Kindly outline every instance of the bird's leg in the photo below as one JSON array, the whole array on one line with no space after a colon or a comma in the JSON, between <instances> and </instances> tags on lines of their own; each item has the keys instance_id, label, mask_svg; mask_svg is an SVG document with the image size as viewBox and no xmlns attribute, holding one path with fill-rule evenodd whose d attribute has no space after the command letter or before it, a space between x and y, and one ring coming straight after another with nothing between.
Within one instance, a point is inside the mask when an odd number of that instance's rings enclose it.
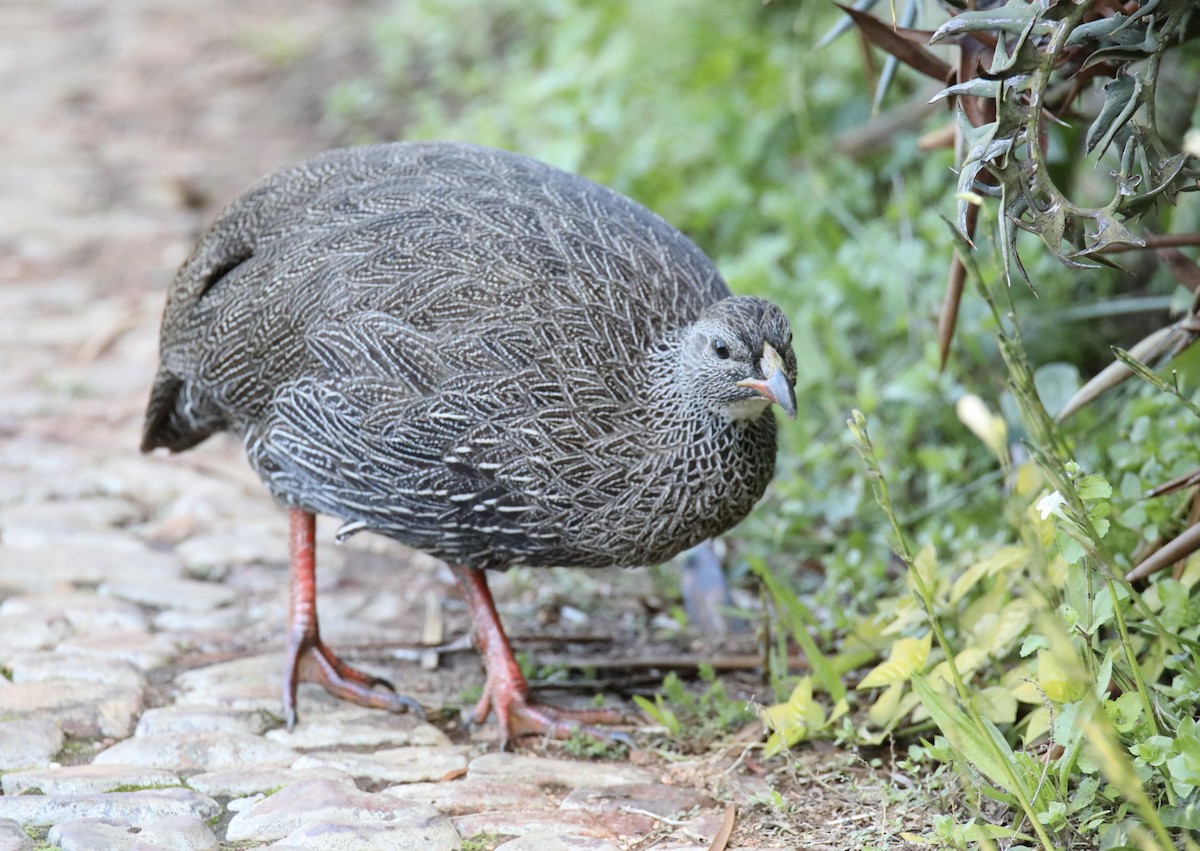
<instances>
[{"instance_id":1,"label":"bird's leg","mask_svg":"<svg viewBox=\"0 0 1200 851\"><path fill-rule=\"evenodd\" d=\"M389 681L360 672L342 661L321 641L316 608L315 564L315 515L302 509L289 509L290 588L287 629L283 703L287 728L291 731L296 721L296 692L299 681L318 683L335 696L360 705L397 712L412 711L423 717L421 706L413 699L397 694Z\"/></svg>"},{"instance_id":2,"label":"bird's leg","mask_svg":"<svg viewBox=\"0 0 1200 851\"><path fill-rule=\"evenodd\" d=\"M502 748L512 738L527 735L537 735L561 739L570 737L573 732L580 730L595 737L608 740L624 740L623 736L595 729L584 725L620 723L623 719L621 713L611 710L573 710L557 708L530 702L528 683L521 672L499 618L484 572L476 568L454 566L454 571L463 590L473 619L475 640L484 658L486 679L483 696L476 707L473 719L476 724L484 723L490 711L495 710Z\"/></svg>"}]
</instances>

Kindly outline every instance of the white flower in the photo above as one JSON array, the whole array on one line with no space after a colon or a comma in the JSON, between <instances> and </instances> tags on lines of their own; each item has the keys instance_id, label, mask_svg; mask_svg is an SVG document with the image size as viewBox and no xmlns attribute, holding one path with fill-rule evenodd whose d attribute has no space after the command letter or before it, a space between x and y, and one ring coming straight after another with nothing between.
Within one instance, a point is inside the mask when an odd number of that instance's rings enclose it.
<instances>
[{"instance_id":1,"label":"white flower","mask_svg":"<svg viewBox=\"0 0 1200 851\"><path fill-rule=\"evenodd\" d=\"M1042 497L1037 503L1035 507L1040 512L1042 519L1047 519L1052 515L1065 519L1062 509L1066 504L1066 500L1058 490L1053 492Z\"/></svg>"}]
</instances>

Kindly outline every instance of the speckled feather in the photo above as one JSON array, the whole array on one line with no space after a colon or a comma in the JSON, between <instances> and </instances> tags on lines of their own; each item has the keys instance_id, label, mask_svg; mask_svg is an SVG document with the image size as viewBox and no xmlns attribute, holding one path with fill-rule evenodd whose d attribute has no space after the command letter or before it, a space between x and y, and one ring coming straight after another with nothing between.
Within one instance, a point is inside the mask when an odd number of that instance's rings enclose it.
<instances>
[{"instance_id":1,"label":"speckled feather","mask_svg":"<svg viewBox=\"0 0 1200 851\"><path fill-rule=\"evenodd\" d=\"M178 273L169 295L162 326L161 361L147 413L142 449L187 449L223 428L242 436L251 463L275 496L285 504L343 518L355 529L371 529L445 559L477 567L630 565L657 562L735 525L760 498L773 472L776 440L772 414L733 421L697 398L686 370L688 328L698 319L722 323L750 350L771 339L796 377L786 318L760 299L733 298L714 267L693 244L659 217L608 189L512 153L449 143L406 143L336 150L267 177L225 210Z\"/></svg>"}]
</instances>

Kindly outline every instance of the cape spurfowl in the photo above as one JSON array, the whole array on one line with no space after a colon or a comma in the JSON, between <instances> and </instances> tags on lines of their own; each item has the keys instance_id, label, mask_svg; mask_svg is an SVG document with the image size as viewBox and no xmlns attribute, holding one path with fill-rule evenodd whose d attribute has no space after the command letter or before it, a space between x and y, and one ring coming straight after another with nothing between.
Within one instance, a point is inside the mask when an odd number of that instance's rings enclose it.
<instances>
[{"instance_id":1,"label":"cape spurfowl","mask_svg":"<svg viewBox=\"0 0 1200 851\"><path fill-rule=\"evenodd\" d=\"M289 509L292 545L284 700L288 726L294 724L297 680L316 681L343 698L374 707L420 710L416 702L342 662L319 639L314 582L314 514L323 513L345 520L340 536L369 529L445 560L452 566L468 600L488 676L476 720L495 710L502 740L528 732L562 736L602 714L565 712L533 703L498 619L483 571L512 565L590 567L657 563L738 523L761 497L775 469L776 429L771 403L794 417L796 366L788 320L775 305L755 297L733 297L711 262L689 240L653 213L606 188L514 153L461 144L401 143L333 150L262 179L222 213L178 272L168 295L161 331L161 360L146 413L142 449L186 450L221 429L241 437L249 460L274 497Z\"/></svg>"}]
</instances>

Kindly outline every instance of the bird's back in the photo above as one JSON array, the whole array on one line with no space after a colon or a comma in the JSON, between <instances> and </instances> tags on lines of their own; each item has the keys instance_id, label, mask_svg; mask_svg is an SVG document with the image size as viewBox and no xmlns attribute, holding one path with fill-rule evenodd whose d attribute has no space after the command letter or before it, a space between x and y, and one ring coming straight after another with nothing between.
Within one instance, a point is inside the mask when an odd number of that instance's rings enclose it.
<instances>
[{"instance_id":1,"label":"bird's back","mask_svg":"<svg viewBox=\"0 0 1200 851\"><path fill-rule=\"evenodd\" d=\"M645 360L656 342L729 293L714 267L693 244L654 214L609 190L515 154L455 143L407 143L336 150L267 177L227 208L177 274L164 313L160 365L146 417L142 448L186 449L223 428L242 435L251 461L278 499L379 530L443 557L478 563L584 563L587 557L570 529L629 499L630 484L665 474L653 465L670 465L645 405ZM629 530L593 563L649 559L624 559L615 550L639 548Z\"/></svg>"}]
</instances>

